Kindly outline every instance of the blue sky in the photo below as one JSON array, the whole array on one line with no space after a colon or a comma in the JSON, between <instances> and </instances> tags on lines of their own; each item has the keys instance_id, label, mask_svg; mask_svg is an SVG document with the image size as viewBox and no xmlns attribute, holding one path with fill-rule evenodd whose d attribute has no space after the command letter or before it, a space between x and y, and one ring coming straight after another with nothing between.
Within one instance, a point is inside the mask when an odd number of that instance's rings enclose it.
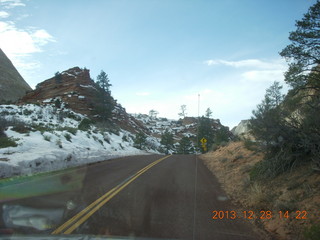
<instances>
[{"instance_id":1,"label":"blue sky","mask_svg":"<svg viewBox=\"0 0 320 240\"><path fill-rule=\"evenodd\" d=\"M200 115L204 114L208 106L213 112L213 117L220 119L223 124L232 127L238 124L241 120L250 118L251 112L261 101L267 88L274 80L283 82L283 73L288 65L278 54L288 43L289 32L295 30L295 21L301 19L308 9L316 0L160 0L57 0L53 1L33 0L0 0L0 47L9 57L30 86L34 87L38 83L53 76L55 72L65 70L75 66L90 68L91 77L95 79L102 69L109 74L112 94L130 113L147 113L152 109L158 110L160 116L176 119L181 105L186 104L188 116L198 116L198 94L200 94Z\"/></svg>"}]
</instances>

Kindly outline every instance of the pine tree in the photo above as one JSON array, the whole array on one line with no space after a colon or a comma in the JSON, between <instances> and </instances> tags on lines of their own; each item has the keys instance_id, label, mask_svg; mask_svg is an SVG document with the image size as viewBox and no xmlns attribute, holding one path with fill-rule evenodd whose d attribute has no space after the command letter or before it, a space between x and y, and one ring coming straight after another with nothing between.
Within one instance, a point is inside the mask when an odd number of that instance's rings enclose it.
<instances>
[{"instance_id":1,"label":"pine tree","mask_svg":"<svg viewBox=\"0 0 320 240\"><path fill-rule=\"evenodd\" d=\"M136 136L134 140L134 147L135 147L142 150L143 149L145 148L147 136L142 132L138 132L140 133L136 134Z\"/></svg>"},{"instance_id":2,"label":"pine tree","mask_svg":"<svg viewBox=\"0 0 320 240\"><path fill-rule=\"evenodd\" d=\"M102 69L100 73L97 77L97 83L100 88L104 91L109 94L111 94L110 88L112 85L111 86L110 81L108 77L108 73L107 75Z\"/></svg>"},{"instance_id":3,"label":"pine tree","mask_svg":"<svg viewBox=\"0 0 320 240\"><path fill-rule=\"evenodd\" d=\"M95 99L93 106L94 112L96 115L100 116L101 120L105 121L109 119L112 115L112 112L114 108L115 103L114 100L111 95L110 86L112 86L109 81L108 75L102 70L101 71L101 72L97 77L96 85L97 93L94 97Z\"/></svg>"},{"instance_id":4,"label":"pine tree","mask_svg":"<svg viewBox=\"0 0 320 240\"><path fill-rule=\"evenodd\" d=\"M204 138L207 140L207 149L209 149L211 148L214 141L214 132L212 127L211 120L208 118L203 116L199 119L198 134L198 141L199 139L198 146L202 152L204 152L202 147L201 146L200 140Z\"/></svg>"},{"instance_id":5,"label":"pine tree","mask_svg":"<svg viewBox=\"0 0 320 240\"><path fill-rule=\"evenodd\" d=\"M289 84L294 88L303 87L309 82L313 82L313 87L320 88L320 84L319 75L320 69L316 68L320 63L320 1L317 1L314 5L310 7L308 11L304 16L302 20L296 21L296 25L297 29L290 33L289 40L292 42L280 52L281 56L286 58L289 64L289 69L285 75L285 81ZM310 76L310 71L313 73Z\"/></svg>"},{"instance_id":6,"label":"pine tree","mask_svg":"<svg viewBox=\"0 0 320 240\"><path fill-rule=\"evenodd\" d=\"M168 154L170 150L173 150L174 146L173 144L174 142L173 138L173 134L171 133L166 129L164 133L162 134L160 143L164 146L165 153Z\"/></svg>"},{"instance_id":7,"label":"pine tree","mask_svg":"<svg viewBox=\"0 0 320 240\"><path fill-rule=\"evenodd\" d=\"M193 149L191 140L187 137L184 137L179 141L178 154L190 154L194 152L194 149Z\"/></svg>"},{"instance_id":8,"label":"pine tree","mask_svg":"<svg viewBox=\"0 0 320 240\"><path fill-rule=\"evenodd\" d=\"M149 115L151 119L156 119L158 114L159 114L159 112L153 109L149 111Z\"/></svg>"},{"instance_id":9,"label":"pine tree","mask_svg":"<svg viewBox=\"0 0 320 240\"><path fill-rule=\"evenodd\" d=\"M210 108L207 108L205 116L208 118L210 118L212 116L212 112Z\"/></svg>"}]
</instances>

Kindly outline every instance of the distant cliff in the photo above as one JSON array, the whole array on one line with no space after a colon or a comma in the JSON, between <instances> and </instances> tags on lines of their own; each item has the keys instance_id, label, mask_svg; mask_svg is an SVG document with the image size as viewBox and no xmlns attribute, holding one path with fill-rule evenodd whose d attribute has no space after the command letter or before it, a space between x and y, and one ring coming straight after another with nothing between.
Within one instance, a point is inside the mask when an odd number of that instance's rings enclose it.
<instances>
[{"instance_id":1,"label":"distant cliff","mask_svg":"<svg viewBox=\"0 0 320 240\"><path fill-rule=\"evenodd\" d=\"M25 95L27 91L33 90L31 88L19 73L10 60L0 48L0 102L15 102Z\"/></svg>"}]
</instances>

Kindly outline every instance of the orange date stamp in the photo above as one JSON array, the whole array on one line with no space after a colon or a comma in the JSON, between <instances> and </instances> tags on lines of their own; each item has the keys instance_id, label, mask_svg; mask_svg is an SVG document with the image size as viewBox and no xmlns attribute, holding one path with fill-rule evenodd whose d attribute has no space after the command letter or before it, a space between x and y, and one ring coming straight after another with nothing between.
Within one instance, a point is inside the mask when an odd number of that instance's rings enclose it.
<instances>
[{"instance_id":1,"label":"orange date stamp","mask_svg":"<svg viewBox=\"0 0 320 240\"><path fill-rule=\"evenodd\" d=\"M233 211L235 210L229 211L215 210L213 211L212 212L212 218L213 220L232 219L230 220L237 219L266 219L266 220L278 218L279 219L292 219L305 220L309 218L307 218L308 212L304 210L303 211L297 210L299 211L267 211L263 210L259 211Z\"/></svg>"}]
</instances>

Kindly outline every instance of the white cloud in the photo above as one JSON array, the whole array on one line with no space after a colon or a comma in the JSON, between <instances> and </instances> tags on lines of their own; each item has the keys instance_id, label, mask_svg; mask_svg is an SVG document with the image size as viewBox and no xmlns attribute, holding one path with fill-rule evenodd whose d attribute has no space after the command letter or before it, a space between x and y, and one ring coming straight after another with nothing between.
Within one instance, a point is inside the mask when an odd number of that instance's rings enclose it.
<instances>
[{"instance_id":1,"label":"white cloud","mask_svg":"<svg viewBox=\"0 0 320 240\"><path fill-rule=\"evenodd\" d=\"M251 71L247 71L242 74L243 80L246 80L258 82L265 81L263 82L283 81L284 77L284 71L279 69L280 70L267 70L255 71L257 70Z\"/></svg>"},{"instance_id":2,"label":"white cloud","mask_svg":"<svg viewBox=\"0 0 320 240\"><path fill-rule=\"evenodd\" d=\"M284 62L284 61L278 59L276 60L267 61L263 61L259 59L248 59L244 60L235 61L217 60L208 60L203 62L209 66L218 65L223 65L238 68L251 68L268 69L272 69L277 68L281 65L282 66Z\"/></svg>"},{"instance_id":3,"label":"white cloud","mask_svg":"<svg viewBox=\"0 0 320 240\"><path fill-rule=\"evenodd\" d=\"M279 58L279 59L268 60L252 59L248 59L236 61L228 61L219 59L217 60L208 60L203 63L209 66L222 65L231 67L236 68L244 71L239 75L242 77L242 81L253 81L257 82L266 81L270 82L277 81L283 81L283 75L287 68L287 64L286 64L285 60Z\"/></svg>"},{"instance_id":4,"label":"white cloud","mask_svg":"<svg viewBox=\"0 0 320 240\"><path fill-rule=\"evenodd\" d=\"M9 13L4 11L0 11L0 18L6 18L10 16L10 14Z\"/></svg>"},{"instance_id":5,"label":"white cloud","mask_svg":"<svg viewBox=\"0 0 320 240\"><path fill-rule=\"evenodd\" d=\"M0 47L6 54L14 63L17 68L30 70L30 69L39 67L39 63L31 60L30 59L26 60L25 57L29 57L34 53L42 52L43 51L42 47L48 43L55 41L53 37L44 29L33 30L21 29L17 28L15 24L10 21L0 21Z\"/></svg>"},{"instance_id":6,"label":"white cloud","mask_svg":"<svg viewBox=\"0 0 320 240\"><path fill-rule=\"evenodd\" d=\"M26 5L20 0L0 0L0 4L5 8L8 9L16 7L23 7Z\"/></svg>"},{"instance_id":7,"label":"white cloud","mask_svg":"<svg viewBox=\"0 0 320 240\"><path fill-rule=\"evenodd\" d=\"M40 45L41 46L45 45L50 42L55 42L54 38L45 30L41 29L39 30L37 30L31 34L32 37L35 43Z\"/></svg>"},{"instance_id":8,"label":"white cloud","mask_svg":"<svg viewBox=\"0 0 320 240\"><path fill-rule=\"evenodd\" d=\"M39 53L44 51L46 45L51 42L55 42L54 37L48 33L45 29L40 29L33 26L29 26L22 28L17 26L15 22L9 20L10 15L11 17L12 8L26 6L23 2L19 0L0 0L0 47L8 57L13 63L18 70L25 79L26 81L34 75L36 70L40 68L41 64L36 58L35 60L34 53ZM18 21L28 16L28 14L20 14L19 16L15 16L15 20ZM8 9L4 10L1 9Z\"/></svg>"}]
</instances>

